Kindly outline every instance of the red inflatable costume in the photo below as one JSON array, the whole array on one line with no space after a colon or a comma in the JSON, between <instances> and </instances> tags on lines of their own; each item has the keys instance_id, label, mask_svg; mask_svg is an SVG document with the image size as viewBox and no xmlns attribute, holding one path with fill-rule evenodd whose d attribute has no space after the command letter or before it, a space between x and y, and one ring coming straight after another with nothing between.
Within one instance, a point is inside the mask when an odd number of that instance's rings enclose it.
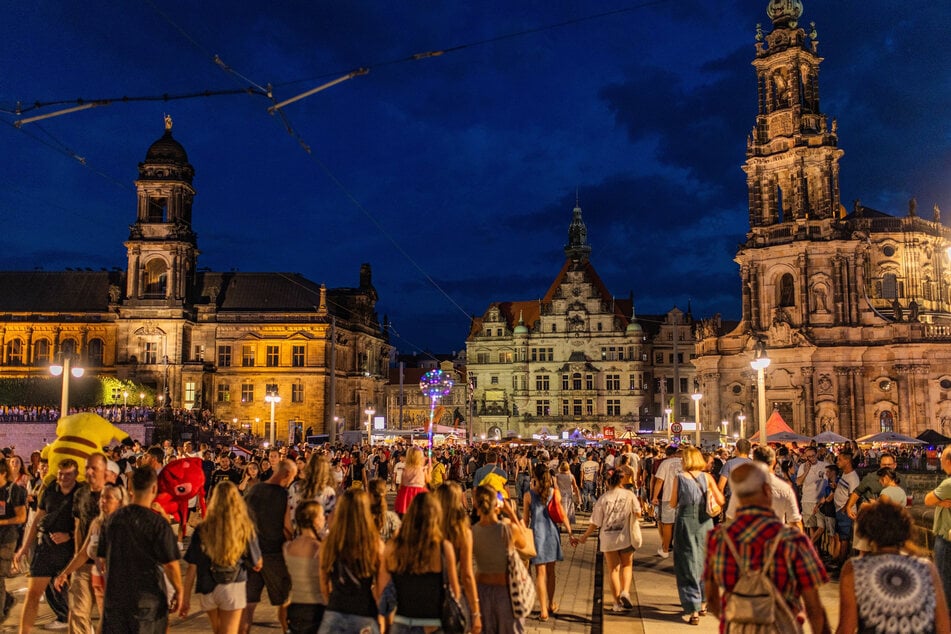
<instances>
[{"instance_id":1,"label":"red inflatable costume","mask_svg":"<svg viewBox=\"0 0 951 634\"><path fill-rule=\"evenodd\" d=\"M158 476L158 495L155 500L163 509L169 515L180 524L182 537L184 537L188 520L188 502L197 495L200 513L203 518L206 510L204 491L205 478L201 458L182 458L171 461L163 467Z\"/></svg>"}]
</instances>

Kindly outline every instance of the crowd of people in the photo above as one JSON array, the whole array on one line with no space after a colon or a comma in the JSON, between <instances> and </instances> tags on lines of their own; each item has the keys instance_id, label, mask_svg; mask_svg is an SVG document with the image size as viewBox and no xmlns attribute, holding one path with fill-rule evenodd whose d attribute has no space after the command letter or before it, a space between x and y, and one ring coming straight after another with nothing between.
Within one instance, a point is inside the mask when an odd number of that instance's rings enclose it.
<instances>
[{"instance_id":1,"label":"crowd of people","mask_svg":"<svg viewBox=\"0 0 951 634\"><path fill-rule=\"evenodd\" d=\"M643 530L658 530L661 546L653 556L671 559L684 622L696 625L707 615L779 632L784 618L796 629L808 619L814 632L833 631L817 590L833 576L840 579L840 620L836 632L949 631L947 598L951 595L951 448L941 454L941 467L949 477L924 500L936 509L934 562L916 555L895 455L871 451L858 459L850 447L752 446L742 438L733 448L705 452L691 446L533 447L437 447L431 456L416 445L271 447L248 451L190 441L145 447L132 441L89 455L81 481L77 462L61 460L51 482L38 452L25 462L9 451L0 469L0 549L0 609L5 619L15 601L3 586L4 571L29 571L19 632L33 629L42 595L57 618L51 626L91 633L97 612L99 632L164 632L170 619L204 611L214 633L249 632L257 605L268 596L284 632L432 632L444 627L455 603L471 632L523 632L530 616L545 622L560 612L556 590L565 550L597 537L613 599L607 610L623 614L633 608L634 552L643 546ZM201 458L208 504L203 518L196 512L183 533L155 502L158 472L173 459ZM739 590L767 578L778 598L764 625ZM860 461L868 472L861 479L855 467Z\"/></svg>"}]
</instances>

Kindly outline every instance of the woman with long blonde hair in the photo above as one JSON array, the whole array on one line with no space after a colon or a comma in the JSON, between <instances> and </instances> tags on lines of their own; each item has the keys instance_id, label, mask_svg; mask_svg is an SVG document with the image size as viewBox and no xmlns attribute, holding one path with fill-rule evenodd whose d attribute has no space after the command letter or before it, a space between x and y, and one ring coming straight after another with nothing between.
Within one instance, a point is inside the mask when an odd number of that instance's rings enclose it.
<instances>
[{"instance_id":1,"label":"woman with long blonde hair","mask_svg":"<svg viewBox=\"0 0 951 634\"><path fill-rule=\"evenodd\" d=\"M371 517L369 494L364 490L348 489L338 499L328 534L321 549L320 576L321 593L327 598L327 606L318 633L323 634L359 634L363 632L379 634L380 630L377 605L382 589L379 585L374 593L374 583L382 560L383 543Z\"/></svg>"},{"instance_id":2,"label":"woman with long blonde hair","mask_svg":"<svg viewBox=\"0 0 951 634\"><path fill-rule=\"evenodd\" d=\"M446 482L436 489L435 494L442 508L442 518L441 525L444 537L452 545L458 566L458 574L472 619L472 633L477 634L482 630L480 608L473 565L473 544L469 516L464 506L462 487L456 482Z\"/></svg>"},{"instance_id":3,"label":"woman with long blonde hair","mask_svg":"<svg viewBox=\"0 0 951 634\"><path fill-rule=\"evenodd\" d=\"M328 517L332 513L336 500L336 488L329 458L326 454L312 453L303 470L301 479L295 481L288 488L287 520L284 525L296 528L294 520L297 506L304 501L315 501L319 503Z\"/></svg>"},{"instance_id":4,"label":"woman with long blonde hair","mask_svg":"<svg viewBox=\"0 0 951 634\"><path fill-rule=\"evenodd\" d=\"M207 612L214 634L236 634L239 629L241 614L246 604L246 591L247 569L260 570L263 562L258 540L246 504L236 485L229 481L222 481L215 486L204 519L194 533L184 558L188 565L184 580L184 594L180 604L179 615L183 618L188 616L193 585L200 598L200 607Z\"/></svg>"},{"instance_id":5,"label":"woman with long blonde hair","mask_svg":"<svg viewBox=\"0 0 951 634\"><path fill-rule=\"evenodd\" d=\"M386 545L377 580L377 587L386 587L392 578L396 589L397 607L392 630L396 634L411 634L436 632L441 626L441 608L444 589L443 576L447 578L452 596L459 597L459 586L452 544L444 538L441 523L442 508L435 495L430 493L423 493L414 497L404 517L400 530L394 539Z\"/></svg>"},{"instance_id":6,"label":"woman with long blonde hair","mask_svg":"<svg viewBox=\"0 0 951 634\"><path fill-rule=\"evenodd\" d=\"M394 511L401 516L405 514L412 500L416 495L426 492L429 479L429 465L425 464L422 449L416 446L412 446L407 450L400 486L394 504Z\"/></svg>"}]
</instances>

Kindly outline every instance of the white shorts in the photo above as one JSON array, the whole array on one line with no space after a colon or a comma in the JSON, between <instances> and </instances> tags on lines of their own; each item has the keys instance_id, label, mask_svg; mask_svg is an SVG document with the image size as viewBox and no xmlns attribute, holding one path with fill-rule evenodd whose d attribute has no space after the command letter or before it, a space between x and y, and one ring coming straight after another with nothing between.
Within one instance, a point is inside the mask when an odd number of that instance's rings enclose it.
<instances>
[{"instance_id":1,"label":"white shorts","mask_svg":"<svg viewBox=\"0 0 951 634\"><path fill-rule=\"evenodd\" d=\"M660 523L667 524L675 524L677 513L677 508L670 508L669 500L667 501L661 501L659 507L660 513L658 518Z\"/></svg>"},{"instance_id":2,"label":"white shorts","mask_svg":"<svg viewBox=\"0 0 951 634\"><path fill-rule=\"evenodd\" d=\"M226 611L243 610L246 606L246 580L228 584L217 584L211 594L199 594L199 604L204 612L217 609Z\"/></svg>"}]
</instances>

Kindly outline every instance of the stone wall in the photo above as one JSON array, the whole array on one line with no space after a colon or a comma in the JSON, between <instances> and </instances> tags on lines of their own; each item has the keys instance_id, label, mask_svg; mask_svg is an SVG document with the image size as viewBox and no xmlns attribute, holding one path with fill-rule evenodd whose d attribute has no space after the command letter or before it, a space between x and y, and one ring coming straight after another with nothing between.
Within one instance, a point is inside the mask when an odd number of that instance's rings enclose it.
<instances>
[{"instance_id":1,"label":"stone wall","mask_svg":"<svg viewBox=\"0 0 951 634\"><path fill-rule=\"evenodd\" d=\"M56 423L5 423L0 426L0 447L14 447L17 454L27 460L31 452L35 450L39 450L56 439ZM135 440L146 441L146 429L144 423L116 425L127 432Z\"/></svg>"}]
</instances>

